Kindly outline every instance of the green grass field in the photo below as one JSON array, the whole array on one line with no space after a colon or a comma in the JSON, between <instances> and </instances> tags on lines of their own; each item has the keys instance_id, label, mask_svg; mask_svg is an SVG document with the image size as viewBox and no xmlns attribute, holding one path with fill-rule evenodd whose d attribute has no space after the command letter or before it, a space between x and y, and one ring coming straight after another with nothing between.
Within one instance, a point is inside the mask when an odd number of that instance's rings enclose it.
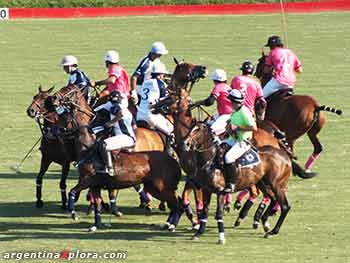
<instances>
[{"instance_id":1,"label":"green grass field","mask_svg":"<svg viewBox=\"0 0 350 263\"><path fill-rule=\"evenodd\" d=\"M306 182L294 177L290 179L288 195L292 208L278 237L267 240L263 238L263 231L251 229L252 218L251 214L238 230L231 228L238 212L225 216L227 242L225 246L216 246L217 236L216 222L213 217L214 205L212 207L207 232L197 244L189 241L192 233L186 230L189 225L187 219L183 217L176 233L163 232L151 228L150 224L160 224L166 220L166 213L155 211L152 216L146 217L135 207L138 203L138 198L134 190L123 190L119 196L119 205L125 217L112 219L113 228L93 234L86 233L94 218L81 212L80 222L74 222L65 214L60 211L59 177L60 167L53 164L44 178L43 195L45 206L40 210L35 208L35 177L39 167L40 155L37 149L24 164L19 175L8 168L18 163L39 136L39 130L33 121L26 116L25 111L40 83L47 88L54 84L61 88L66 82L67 77L58 65L62 55L75 54L80 60L80 67L93 79L105 78L103 56L106 50L115 49L119 51L123 64L130 74L142 56L147 53L152 41L163 40L170 52L163 60L169 69L173 68L172 56L191 62L206 65L210 71L220 67L226 69L231 77L239 72L238 67L246 59L256 60L260 55L260 48L271 34L282 34L279 15L237 16L175 16L56 20L28 20L6 21L0 23L0 135L0 253L16 251L42 251L59 252L64 249L86 251L107 251L128 250L127 262L298 262L332 262L343 263L350 262L350 226L349 222L350 168L349 100L350 66L350 13L322 13L317 14L288 14L288 45L299 55L304 67L304 72L299 78L296 93L314 95L321 103L341 108L345 113L342 117L327 113L328 121L321 134L324 151L314 168L320 174L315 178ZM299 162L304 162L313 149L307 137L302 137L296 145ZM194 87L193 95L195 99L206 97L211 89L211 80L205 79ZM74 167L68 182L68 189L75 184L77 177ZM77 208L81 211L85 209L86 203L82 197ZM61 262L58 260L42 260L39 262ZM103 220L108 221L109 215L104 215Z\"/></svg>"}]
</instances>

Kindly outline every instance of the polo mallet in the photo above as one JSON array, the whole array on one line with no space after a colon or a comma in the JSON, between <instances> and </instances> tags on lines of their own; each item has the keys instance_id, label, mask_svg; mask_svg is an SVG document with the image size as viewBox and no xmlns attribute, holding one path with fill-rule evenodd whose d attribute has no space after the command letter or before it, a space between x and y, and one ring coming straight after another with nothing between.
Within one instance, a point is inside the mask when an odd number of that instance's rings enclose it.
<instances>
[{"instance_id":1,"label":"polo mallet","mask_svg":"<svg viewBox=\"0 0 350 263\"><path fill-rule=\"evenodd\" d=\"M42 137L40 137L30 149L20 162L19 164L15 165L10 167L10 169L14 170L17 173L21 172L19 170L22 165L24 162L28 157L34 149L36 146L40 141Z\"/></svg>"}]
</instances>

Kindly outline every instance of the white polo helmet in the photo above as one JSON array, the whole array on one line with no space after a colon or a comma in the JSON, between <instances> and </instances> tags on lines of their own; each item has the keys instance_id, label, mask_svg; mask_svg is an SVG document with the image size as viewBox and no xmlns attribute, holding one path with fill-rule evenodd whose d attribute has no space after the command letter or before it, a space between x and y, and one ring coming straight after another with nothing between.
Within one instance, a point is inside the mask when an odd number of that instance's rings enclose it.
<instances>
[{"instance_id":1,"label":"white polo helmet","mask_svg":"<svg viewBox=\"0 0 350 263\"><path fill-rule=\"evenodd\" d=\"M68 66L77 65L78 63L78 62L77 58L71 55L67 55L63 57L61 61L61 65L64 66Z\"/></svg>"},{"instance_id":2,"label":"white polo helmet","mask_svg":"<svg viewBox=\"0 0 350 263\"><path fill-rule=\"evenodd\" d=\"M117 52L113 50L109 50L111 51L107 51L104 58L106 62L107 61L113 63L118 63L120 60L118 52Z\"/></svg>"},{"instance_id":3,"label":"white polo helmet","mask_svg":"<svg viewBox=\"0 0 350 263\"><path fill-rule=\"evenodd\" d=\"M162 74L160 73L166 74L169 72L166 69L165 65L159 61L160 62L153 63L152 68L152 73L157 73Z\"/></svg>"},{"instance_id":4,"label":"white polo helmet","mask_svg":"<svg viewBox=\"0 0 350 263\"><path fill-rule=\"evenodd\" d=\"M163 55L168 54L168 51L165 46L162 42L154 42L152 45L150 52L156 54Z\"/></svg>"},{"instance_id":5,"label":"white polo helmet","mask_svg":"<svg viewBox=\"0 0 350 263\"><path fill-rule=\"evenodd\" d=\"M232 89L229 94L228 97L232 102L241 103L243 103L244 99L244 95L243 94L240 90L236 89Z\"/></svg>"},{"instance_id":6,"label":"white polo helmet","mask_svg":"<svg viewBox=\"0 0 350 263\"><path fill-rule=\"evenodd\" d=\"M227 80L227 76L226 72L222 69L216 69L213 73L211 77L211 80L221 81L225 81Z\"/></svg>"}]
</instances>

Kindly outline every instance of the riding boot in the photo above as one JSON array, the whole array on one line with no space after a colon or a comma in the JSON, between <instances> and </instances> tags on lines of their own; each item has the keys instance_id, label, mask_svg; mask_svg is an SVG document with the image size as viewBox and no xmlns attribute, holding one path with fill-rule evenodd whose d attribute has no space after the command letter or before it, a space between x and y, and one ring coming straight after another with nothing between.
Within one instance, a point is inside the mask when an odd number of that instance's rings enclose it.
<instances>
[{"instance_id":1,"label":"riding boot","mask_svg":"<svg viewBox=\"0 0 350 263\"><path fill-rule=\"evenodd\" d=\"M111 151L107 151L106 149L107 155L107 172L110 176L114 176L115 174L113 166L112 158L112 154Z\"/></svg>"},{"instance_id":2,"label":"riding boot","mask_svg":"<svg viewBox=\"0 0 350 263\"><path fill-rule=\"evenodd\" d=\"M108 173L108 168L107 170L108 164L108 153L105 147L105 143L101 142L100 144L99 142L98 148L100 157L99 168L97 168L97 172L100 173Z\"/></svg>"},{"instance_id":3,"label":"riding boot","mask_svg":"<svg viewBox=\"0 0 350 263\"><path fill-rule=\"evenodd\" d=\"M225 187L223 191L226 193L232 193L235 191L236 171L235 163L226 164L225 162L224 167L224 171L225 183L226 183Z\"/></svg>"}]
</instances>

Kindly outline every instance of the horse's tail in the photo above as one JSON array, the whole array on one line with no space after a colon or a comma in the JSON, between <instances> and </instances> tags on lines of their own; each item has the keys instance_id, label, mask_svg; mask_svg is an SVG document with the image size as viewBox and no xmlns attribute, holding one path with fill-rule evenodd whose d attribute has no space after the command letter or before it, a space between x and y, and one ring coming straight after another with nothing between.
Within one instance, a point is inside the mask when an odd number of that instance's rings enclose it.
<instances>
[{"instance_id":1,"label":"horse's tail","mask_svg":"<svg viewBox=\"0 0 350 263\"><path fill-rule=\"evenodd\" d=\"M331 107L326 105L321 105L323 106L318 106L316 109L316 111L325 111L334 113L338 115L341 115L342 114L342 110Z\"/></svg>"},{"instance_id":2,"label":"horse's tail","mask_svg":"<svg viewBox=\"0 0 350 263\"><path fill-rule=\"evenodd\" d=\"M318 174L314 172L308 172L303 169L295 160L292 160L292 168L293 174L298 176L299 177L303 179L310 179L316 176Z\"/></svg>"}]
</instances>

